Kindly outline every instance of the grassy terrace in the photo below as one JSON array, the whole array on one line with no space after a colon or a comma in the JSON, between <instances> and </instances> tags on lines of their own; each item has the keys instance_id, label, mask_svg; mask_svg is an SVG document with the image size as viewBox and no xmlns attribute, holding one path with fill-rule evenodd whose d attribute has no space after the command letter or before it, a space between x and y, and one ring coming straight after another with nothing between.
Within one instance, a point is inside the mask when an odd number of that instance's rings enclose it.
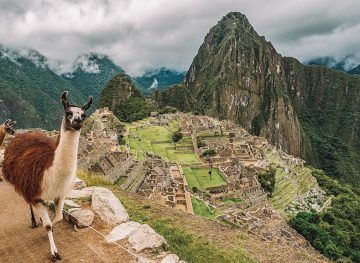
<instances>
[{"instance_id":1,"label":"grassy terrace","mask_svg":"<svg viewBox=\"0 0 360 263\"><path fill-rule=\"evenodd\" d=\"M276 155L272 155L271 153L267 153L267 158L269 158L273 164L279 165L276 170L276 174L275 176L276 182L274 191L270 201L274 207L276 209L281 212L282 215L286 217L286 214L283 212L286 207L292 203L297 194L303 195L303 194L307 193L310 188L315 187L317 183L315 178L311 176L311 170L306 167L294 166L290 168L292 172L288 174L284 172L283 168L285 165L281 159ZM297 173L298 175L293 174Z\"/></svg>"},{"instance_id":2,"label":"grassy terrace","mask_svg":"<svg viewBox=\"0 0 360 263\"><path fill-rule=\"evenodd\" d=\"M173 162L178 162L182 164L199 164L200 161L194 152L191 141L191 138L185 136L179 143L175 144L171 142L171 135L177 128L177 123L173 122L168 126L155 126L139 127L143 123L137 122L128 126L129 132L127 140L130 146L131 152L137 156L141 160L144 156L145 152L151 152Z\"/></svg>"},{"instance_id":3,"label":"grassy terrace","mask_svg":"<svg viewBox=\"0 0 360 263\"><path fill-rule=\"evenodd\" d=\"M213 211L203 202L193 197L191 197L192 204L194 212L197 215L205 217L211 220L215 220L217 216L222 215L222 213L220 209L215 209L215 211Z\"/></svg>"},{"instance_id":4,"label":"grassy terrace","mask_svg":"<svg viewBox=\"0 0 360 263\"><path fill-rule=\"evenodd\" d=\"M225 185L227 184L225 180L222 176L217 168L212 168L212 176L210 180L209 172L208 174L209 170L208 168L192 168L189 166L183 166L183 171L185 175L190 188L191 190L194 186L195 187L199 189L205 190L208 188L220 186Z\"/></svg>"}]
</instances>

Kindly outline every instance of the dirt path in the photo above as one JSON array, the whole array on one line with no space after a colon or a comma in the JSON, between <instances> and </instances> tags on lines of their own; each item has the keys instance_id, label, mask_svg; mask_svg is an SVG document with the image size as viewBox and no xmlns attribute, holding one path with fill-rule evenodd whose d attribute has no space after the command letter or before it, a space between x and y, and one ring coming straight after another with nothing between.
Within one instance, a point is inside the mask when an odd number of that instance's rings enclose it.
<instances>
[{"instance_id":1,"label":"dirt path","mask_svg":"<svg viewBox=\"0 0 360 263\"><path fill-rule=\"evenodd\" d=\"M30 222L29 208L20 196L16 194L11 186L3 181L0 184L0 262L4 263L25 262L50 262L50 254L48 238L45 230L40 226L35 229L31 229ZM70 262L84 262L88 263L93 262L137 262L135 257L122 250L114 245L104 243L102 237L90 229L86 229L75 232L69 224L64 221L54 228L54 236L60 255L61 253L63 263Z\"/></svg>"}]
</instances>

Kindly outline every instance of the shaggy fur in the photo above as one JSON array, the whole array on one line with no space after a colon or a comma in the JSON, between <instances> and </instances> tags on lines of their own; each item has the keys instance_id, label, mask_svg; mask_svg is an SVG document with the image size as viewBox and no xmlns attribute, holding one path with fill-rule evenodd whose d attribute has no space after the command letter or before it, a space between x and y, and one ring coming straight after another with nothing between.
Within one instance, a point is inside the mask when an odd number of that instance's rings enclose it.
<instances>
[{"instance_id":1,"label":"shaggy fur","mask_svg":"<svg viewBox=\"0 0 360 263\"><path fill-rule=\"evenodd\" d=\"M57 146L57 142L43 134L39 133L25 133L16 135L5 151L3 166L3 175L6 180L15 186L15 190L24 197L25 200L30 204L35 204L42 191L41 187L43 180L45 170L49 168L53 164L55 152Z\"/></svg>"},{"instance_id":2,"label":"shaggy fur","mask_svg":"<svg viewBox=\"0 0 360 263\"><path fill-rule=\"evenodd\" d=\"M2 128L4 127L0 127L0 147L1 147L5 138L6 134L6 131Z\"/></svg>"}]
</instances>

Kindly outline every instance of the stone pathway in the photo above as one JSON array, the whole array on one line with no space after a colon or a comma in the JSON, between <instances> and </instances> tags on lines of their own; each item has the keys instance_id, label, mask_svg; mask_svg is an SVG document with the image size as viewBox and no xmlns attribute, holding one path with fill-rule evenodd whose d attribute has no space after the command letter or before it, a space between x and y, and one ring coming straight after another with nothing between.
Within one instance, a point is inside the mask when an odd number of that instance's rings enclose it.
<instances>
[{"instance_id":1,"label":"stone pathway","mask_svg":"<svg viewBox=\"0 0 360 263\"><path fill-rule=\"evenodd\" d=\"M30 214L28 206L18 194L16 194L12 187L3 181L0 184L0 262L4 263L25 262L51 262L48 238L46 232L42 226L35 229L31 229L30 224ZM83 229L75 232L69 224L64 221L54 227L54 236L59 252L62 257L62 261L58 261L63 263L72 262L84 262L88 263L95 262L137 262L136 258L120 248L112 244L106 244L101 236L90 229Z\"/></svg>"}]
</instances>

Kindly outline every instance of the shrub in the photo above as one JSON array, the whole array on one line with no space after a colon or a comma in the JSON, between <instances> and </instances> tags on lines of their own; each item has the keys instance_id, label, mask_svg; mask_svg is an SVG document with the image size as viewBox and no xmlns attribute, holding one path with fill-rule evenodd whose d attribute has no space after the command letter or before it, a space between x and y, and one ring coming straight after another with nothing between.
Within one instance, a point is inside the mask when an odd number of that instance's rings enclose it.
<instances>
[{"instance_id":1,"label":"shrub","mask_svg":"<svg viewBox=\"0 0 360 263\"><path fill-rule=\"evenodd\" d=\"M267 193L268 191L268 195L271 196L274 190L275 186L275 181L276 169L272 167L270 167L270 168L267 172L261 173L258 174L258 179L261 186Z\"/></svg>"},{"instance_id":2,"label":"shrub","mask_svg":"<svg viewBox=\"0 0 360 263\"><path fill-rule=\"evenodd\" d=\"M172 141L175 143L179 142L181 140L183 135L182 134L180 131L180 130L173 132L172 137Z\"/></svg>"},{"instance_id":3,"label":"shrub","mask_svg":"<svg viewBox=\"0 0 360 263\"><path fill-rule=\"evenodd\" d=\"M216 155L216 151L213 149L208 149L204 151L201 156L204 157L211 157Z\"/></svg>"}]
</instances>

